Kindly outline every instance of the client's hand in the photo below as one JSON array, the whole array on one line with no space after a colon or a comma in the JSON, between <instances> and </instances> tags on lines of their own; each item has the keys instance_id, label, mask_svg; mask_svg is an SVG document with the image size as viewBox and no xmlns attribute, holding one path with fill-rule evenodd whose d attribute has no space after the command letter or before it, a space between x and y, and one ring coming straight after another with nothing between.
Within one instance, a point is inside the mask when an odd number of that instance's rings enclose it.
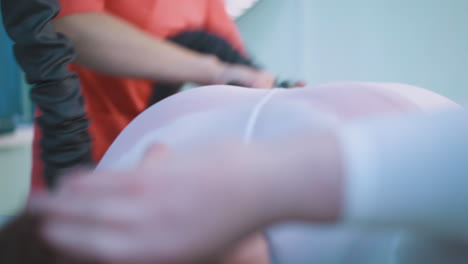
<instances>
[{"instance_id":1,"label":"client's hand","mask_svg":"<svg viewBox=\"0 0 468 264\"><path fill-rule=\"evenodd\" d=\"M265 187L269 186L261 176L259 169L271 167L272 164L264 164L268 159L253 159L267 155L252 149L248 152L237 144L216 149L207 149L202 153L171 154L156 147L147 153L147 157L138 170L131 172L106 172L84 173L63 183L58 192L51 197L44 197L36 200L32 207L46 215L45 238L55 246L70 253L85 256L110 263L191 263L216 259L223 256L242 239L262 226L272 213L267 210L265 203L279 204L265 196L266 192ZM212 252L219 252L218 256L212 256Z\"/></svg>"}]
</instances>

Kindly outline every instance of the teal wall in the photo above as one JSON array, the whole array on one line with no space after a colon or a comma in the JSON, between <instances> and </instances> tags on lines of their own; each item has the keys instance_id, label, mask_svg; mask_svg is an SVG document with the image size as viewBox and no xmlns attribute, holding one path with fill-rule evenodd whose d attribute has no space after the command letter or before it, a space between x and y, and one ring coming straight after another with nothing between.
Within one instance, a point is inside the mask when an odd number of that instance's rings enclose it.
<instances>
[{"instance_id":1,"label":"teal wall","mask_svg":"<svg viewBox=\"0 0 468 264\"><path fill-rule=\"evenodd\" d=\"M4 118L11 117L15 114L19 112L21 108L19 104L21 94L19 82L20 78L19 70L16 64L12 54L11 48L12 44L8 38L4 30L3 25L0 24L0 94L0 118ZM1 21L1 15L0 18Z\"/></svg>"},{"instance_id":2,"label":"teal wall","mask_svg":"<svg viewBox=\"0 0 468 264\"><path fill-rule=\"evenodd\" d=\"M240 19L238 23L251 53L268 68L284 77L304 78L312 84L341 80L348 80L402 82L420 86L436 91L460 102L468 102L468 1L463 0L291 0L262 0L254 9Z\"/></svg>"},{"instance_id":3,"label":"teal wall","mask_svg":"<svg viewBox=\"0 0 468 264\"><path fill-rule=\"evenodd\" d=\"M10 146L4 146L0 143L0 224L5 221L6 217L15 213L22 207L29 191L29 179L31 163L30 159L31 155L29 140L23 140L23 143ZM25 83L19 68L15 61L12 52L12 42L7 36L1 23L1 16L0 18L0 131L2 131L2 127L6 122L5 120L23 121L27 122L31 120L31 106L27 95L28 87ZM2 140L7 140L11 141L15 140L11 134Z\"/></svg>"},{"instance_id":4,"label":"teal wall","mask_svg":"<svg viewBox=\"0 0 468 264\"><path fill-rule=\"evenodd\" d=\"M31 160L31 148L29 144L19 144L12 147L6 147L0 146L0 226L2 221L2 217L13 215L23 206L29 192Z\"/></svg>"},{"instance_id":5,"label":"teal wall","mask_svg":"<svg viewBox=\"0 0 468 264\"><path fill-rule=\"evenodd\" d=\"M13 44L5 32L1 19L1 11L0 14L0 119L14 119L17 121L28 122L32 120L32 109L28 94L29 86L25 83L23 75L14 58L12 50Z\"/></svg>"}]
</instances>

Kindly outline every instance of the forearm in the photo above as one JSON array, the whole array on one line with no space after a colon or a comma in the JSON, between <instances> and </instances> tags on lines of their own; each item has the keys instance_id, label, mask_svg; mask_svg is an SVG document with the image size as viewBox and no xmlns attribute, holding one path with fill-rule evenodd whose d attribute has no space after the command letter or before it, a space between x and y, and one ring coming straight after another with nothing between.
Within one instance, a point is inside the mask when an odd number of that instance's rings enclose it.
<instances>
[{"instance_id":1,"label":"forearm","mask_svg":"<svg viewBox=\"0 0 468 264\"><path fill-rule=\"evenodd\" d=\"M154 80L161 80L171 82L179 82L188 81L203 84L212 84L221 73L225 66L212 56L203 55L153 37L132 25L118 18L106 13L87 13L62 17L54 22L58 30L68 36L74 43L78 55L77 62L82 65L106 74Z\"/></svg>"}]
</instances>

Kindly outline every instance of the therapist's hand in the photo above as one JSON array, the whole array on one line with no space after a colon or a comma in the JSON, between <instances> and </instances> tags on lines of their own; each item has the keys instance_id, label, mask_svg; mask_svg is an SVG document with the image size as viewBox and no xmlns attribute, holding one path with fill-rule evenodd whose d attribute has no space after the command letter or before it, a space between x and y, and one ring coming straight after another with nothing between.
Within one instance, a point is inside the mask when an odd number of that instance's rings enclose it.
<instances>
[{"instance_id":1,"label":"therapist's hand","mask_svg":"<svg viewBox=\"0 0 468 264\"><path fill-rule=\"evenodd\" d=\"M247 151L237 143L230 146L224 145L218 149L206 149L201 153L173 154L165 152L164 147L154 147L147 153L147 157L138 170L126 173L108 172L83 173L63 183L58 192L51 197L43 197L34 202L32 208L46 216L46 224L43 231L45 238L56 247L69 253L87 257L109 263L162 263L196 263L214 260L224 256L244 238L264 225L270 214L264 205L268 202L279 205L264 196L267 192L263 190L269 184L263 184L258 168L266 168L273 164L261 164L269 159L253 159L267 155L253 151Z\"/></svg>"},{"instance_id":2,"label":"therapist's hand","mask_svg":"<svg viewBox=\"0 0 468 264\"><path fill-rule=\"evenodd\" d=\"M230 84L247 87L254 88L273 88L275 84L275 78L272 74L265 71L259 70L249 67L241 65L230 65L226 64L223 70L219 72L215 79L213 83L216 84Z\"/></svg>"},{"instance_id":3,"label":"therapist's hand","mask_svg":"<svg viewBox=\"0 0 468 264\"><path fill-rule=\"evenodd\" d=\"M52 245L71 254L115 264L146 264L209 263L222 257L249 235L275 222L296 220L301 221L334 221L338 219L341 207L342 180L339 145L334 133L323 132L305 134L263 145L251 144L247 147L240 142L215 144L194 150L180 153L171 153L159 145L150 149L140 167L132 172L107 172L85 173L64 182L57 193L37 200L31 208L45 216L44 236Z\"/></svg>"}]
</instances>

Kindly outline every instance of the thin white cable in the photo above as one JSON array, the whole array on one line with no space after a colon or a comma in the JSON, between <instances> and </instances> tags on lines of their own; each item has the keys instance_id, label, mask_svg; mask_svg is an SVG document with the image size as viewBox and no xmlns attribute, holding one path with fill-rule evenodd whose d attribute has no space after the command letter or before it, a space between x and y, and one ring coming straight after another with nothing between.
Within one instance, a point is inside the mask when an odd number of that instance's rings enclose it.
<instances>
[{"instance_id":1,"label":"thin white cable","mask_svg":"<svg viewBox=\"0 0 468 264\"><path fill-rule=\"evenodd\" d=\"M250 115L249 116L246 127L244 131L243 140L244 144L248 145L251 141L253 137L254 130L260 113L263 108L277 91L279 90L275 88L273 89L272 89L263 97L261 99L254 107Z\"/></svg>"}]
</instances>

